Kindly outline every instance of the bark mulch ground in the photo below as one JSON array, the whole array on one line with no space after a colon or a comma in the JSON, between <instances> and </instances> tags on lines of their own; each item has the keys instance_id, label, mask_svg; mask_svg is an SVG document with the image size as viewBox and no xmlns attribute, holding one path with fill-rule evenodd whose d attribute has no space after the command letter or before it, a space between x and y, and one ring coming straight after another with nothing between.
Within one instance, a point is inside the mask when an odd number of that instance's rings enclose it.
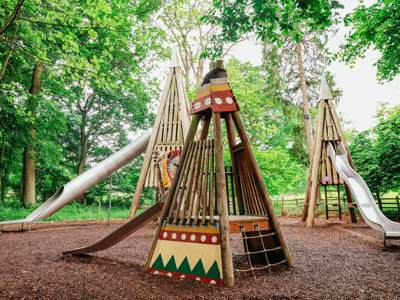
<instances>
[{"instance_id":1,"label":"bark mulch ground","mask_svg":"<svg viewBox=\"0 0 400 300\"><path fill-rule=\"evenodd\" d=\"M0 234L0 299L191 299L353 299L400 299L400 241L389 241L390 247L384 251L382 247L382 236L365 225L356 225L327 223L320 220L316 229L306 230L297 219L281 217L280 221L296 265L293 270L286 270L263 274L254 278L251 274L237 276L234 289L211 286L192 281L172 279L146 274L142 269L154 232L154 225L149 225L116 246L91 257L62 257L61 251L89 244L98 240L119 226L118 224L107 226L96 223L70 223L36 224L31 232L4 232Z\"/></svg>"}]
</instances>

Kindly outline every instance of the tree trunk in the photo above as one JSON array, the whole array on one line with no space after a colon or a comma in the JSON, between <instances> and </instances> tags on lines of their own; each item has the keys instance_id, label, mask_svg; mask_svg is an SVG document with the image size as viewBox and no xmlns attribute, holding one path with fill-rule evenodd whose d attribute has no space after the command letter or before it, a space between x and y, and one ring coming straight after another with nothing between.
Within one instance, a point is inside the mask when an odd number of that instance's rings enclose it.
<instances>
[{"instance_id":1,"label":"tree trunk","mask_svg":"<svg viewBox=\"0 0 400 300\"><path fill-rule=\"evenodd\" d=\"M36 137L36 129L34 125L32 125L28 132L29 140L27 144L24 148L23 161L23 204L26 206L34 205L36 202L35 177L35 169L36 165L34 144ZM43 65L40 61L35 64L33 72L32 83L30 90L31 97L29 97L27 105L28 111L31 112L32 117L35 118L36 114L36 110L37 102L36 95L38 95L40 91L40 79L42 71Z\"/></svg>"},{"instance_id":2,"label":"tree trunk","mask_svg":"<svg viewBox=\"0 0 400 300\"><path fill-rule=\"evenodd\" d=\"M303 63L301 43L297 43L295 46L296 56L297 54L297 60L299 71L300 82L302 94L303 102L303 117L305 129L307 145L308 151L309 163L311 163L314 144L312 124L311 122L310 107L309 99L307 90L307 86L305 77L305 73Z\"/></svg>"},{"instance_id":3,"label":"tree trunk","mask_svg":"<svg viewBox=\"0 0 400 300\"><path fill-rule=\"evenodd\" d=\"M80 152L79 163L78 167L77 174L78 175L82 174L85 170L86 165L87 163L88 149L88 137L86 132L87 130L87 110L85 109L82 114L82 118L80 128Z\"/></svg>"},{"instance_id":4,"label":"tree trunk","mask_svg":"<svg viewBox=\"0 0 400 300\"><path fill-rule=\"evenodd\" d=\"M86 130L87 130L87 110L84 110L82 114L82 120L80 128L80 151L79 162L77 171L77 175L79 175L85 172L86 166L87 165L88 151L89 146L88 145L88 138ZM77 200L82 203L86 203L86 199L84 194L82 194Z\"/></svg>"},{"instance_id":5,"label":"tree trunk","mask_svg":"<svg viewBox=\"0 0 400 300\"><path fill-rule=\"evenodd\" d=\"M87 140L86 138L82 138L81 145L80 153L80 157L78 169L77 174L78 175L82 174L85 170L87 162L88 150Z\"/></svg>"}]
</instances>

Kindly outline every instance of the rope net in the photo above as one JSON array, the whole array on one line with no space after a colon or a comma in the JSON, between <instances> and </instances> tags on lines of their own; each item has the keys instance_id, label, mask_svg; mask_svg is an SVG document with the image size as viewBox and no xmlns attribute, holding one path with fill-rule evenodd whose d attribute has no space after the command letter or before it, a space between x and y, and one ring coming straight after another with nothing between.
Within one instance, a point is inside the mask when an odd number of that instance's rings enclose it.
<instances>
[{"instance_id":1,"label":"rope net","mask_svg":"<svg viewBox=\"0 0 400 300\"><path fill-rule=\"evenodd\" d=\"M238 244L243 244L243 252L234 252L233 257L236 268L235 267L235 272L253 272L253 276L256 271L267 270L271 273L271 268L281 265L287 264L282 248L280 245L277 233L269 229L268 230L262 229L261 230L257 223L252 231L246 231L244 227L240 228L240 234L236 234L233 238L232 244L234 244L234 248L239 249L240 245Z\"/></svg>"}]
</instances>

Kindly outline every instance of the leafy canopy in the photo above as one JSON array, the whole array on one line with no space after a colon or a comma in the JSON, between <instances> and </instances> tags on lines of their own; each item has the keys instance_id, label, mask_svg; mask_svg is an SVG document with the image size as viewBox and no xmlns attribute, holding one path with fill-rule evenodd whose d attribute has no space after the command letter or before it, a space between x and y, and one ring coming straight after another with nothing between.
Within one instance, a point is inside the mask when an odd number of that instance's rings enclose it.
<instances>
[{"instance_id":1,"label":"leafy canopy","mask_svg":"<svg viewBox=\"0 0 400 300\"><path fill-rule=\"evenodd\" d=\"M299 42L306 33L310 31L318 31L323 30L330 26L336 21L338 16L336 10L342 7L338 1L334 0L272 0L268 1L256 0L237 0L229 1L215 0L213 3L213 9L209 15L204 18L206 22L213 24L219 24L221 27L220 35L214 37L214 43L213 48L215 49L214 56L217 57L221 54L222 48L222 43L229 41L237 41L248 33L254 33L258 39L275 44L281 45L284 38L288 37L292 40ZM205 55L212 55L214 53L209 51Z\"/></svg>"},{"instance_id":2,"label":"leafy canopy","mask_svg":"<svg viewBox=\"0 0 400 300\"><path fill-rule=\"evenodd\" d=\"M345 21L345 25L351 28L350 34L347 37L346 44L342 47L342 51L341 55L343 60L350 63L354 63L358 58L362 57L369 48L377 49L381 56L376 62L378 79L383 80L391 80L400 73L400 1L396 0L378 0L376 3L368 7L362 4L355 9L352 13L346 16Z\"/></svg>"}]
</instances>

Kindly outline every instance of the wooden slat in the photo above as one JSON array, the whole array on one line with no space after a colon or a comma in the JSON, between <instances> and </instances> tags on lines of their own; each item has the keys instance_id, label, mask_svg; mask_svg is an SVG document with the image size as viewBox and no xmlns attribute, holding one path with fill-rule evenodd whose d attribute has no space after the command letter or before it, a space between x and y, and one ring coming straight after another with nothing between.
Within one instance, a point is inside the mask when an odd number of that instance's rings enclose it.
<instances>
[{"instance_id":1,"label":"wooden slat","mask_svg":"<svg viewBox=\"0 0 400 300\"><path fill-rule=\"evenodd\" d=\"M215 172L215 155L214 144L214 140L211 140L211 151L210 170L210 188L209 192L210 206L209 211L210 209L210 223L213 224L214 222L215 199L215 180L214 176Z\"/></svg>"},{"instance_id":2,"label":"wooden slat","mask_svg":"<svg viewBox=\"0 0 400 300\"><path fill-rule=\"evenodd\" d=\"M191 213L188 211L190 204L190 197L191 197L194 185L193 185L196 169L199 152L199 144L198 142L194 142L193 141L194 145L193 157L189 166L188 175L186 182L184 187L186 191L183 195L182 202L183 202L182 207L183 207L182 212L182 216L180 220L180 224L183 224L187 215Z\"/></svg>"},{"instance_id":3,"label":"wooden slat","mask_svg":"<svg viewBox=\"0 0 400 300\"><path fill-rule=\"evenodd\" d=\"M193 150L193 143L190 143L188 147L188 154L185 158L185 159L182 163L182 174L178 180L177 187L171 204L171 208L168 215L168 220L171 220L172 214L174 210L175 212L173 222L174 223L176 223L177 219L181 206L181 202L179 197L182 197L182 195L185 191L185 184L187 176L189 169L188 165L189 166L191 162Z\"/></svg>"},{"instance_id":4,"label":"wooden slat","mask_svg":"<svg viewBox=\"0 0 400 300\"><path fill-rule=\"evenodd\" d=\"M144 271L148 269L152 258L154 254L155 249L162 227L170 209L173 195L176 190L179 177L181 176L182 168L179 164L173 180L166 200L163 207L156 232L154 236L150 250L144 267ZM188 132L181 154L181 158L184 162L188 151L189 145L193 140L194 138L199 124L200 118L198 115L194 115L192 119L191 125Z\"/></svg>"},{"instance_id":5,"label":"wooden slat","mask_svg":"<svg viewBox=\"0 0 400 300\"><path fill-rule=\"evenodd\" d=\"M199 212L201 197L201 192L204 176L205 178L204 173L205 157L207 150L206 144L206 140L201 140L200 143L202 150L199 163L199 175L197 179L195 191L195 200L193 210L193 224L197 226L199 216Z\"/></svg>"},{"instance_id":6,"label":"wooden slat","mask_svg":"<svg viewBox=\"0 0 400 300\"><path fill-rule=\"evenodd\" d=\"M199 171L198 163L201 156L201 153L202 149L199 141L196 142L196 151L193 162L191 168L192 168L189 180L188 192L185 199L185 203L186 203L185 207L184 216L181 221L182 224L186 220L186 224L190 224L192 214L194 198L195 198L195 193L196 185L195 185Z\"/></svg>"},{"instance_id":7,"label":"wooden slat","mask_svg":"<svg viewBox=\"0 0 400 300\"><path fill-rule=\"evenodd\" d=\"M210 213L207 206L207 198L208 192L207 194L208 182L210 167L210 165L209 160L210 162L211 148L211 141L207 139L206 143L207 151L206 156L205 169L204 178L202 186L201 196L202 202L202 224L205 224L207 215L210 215Z\"/></svg>"}]
</instances>

